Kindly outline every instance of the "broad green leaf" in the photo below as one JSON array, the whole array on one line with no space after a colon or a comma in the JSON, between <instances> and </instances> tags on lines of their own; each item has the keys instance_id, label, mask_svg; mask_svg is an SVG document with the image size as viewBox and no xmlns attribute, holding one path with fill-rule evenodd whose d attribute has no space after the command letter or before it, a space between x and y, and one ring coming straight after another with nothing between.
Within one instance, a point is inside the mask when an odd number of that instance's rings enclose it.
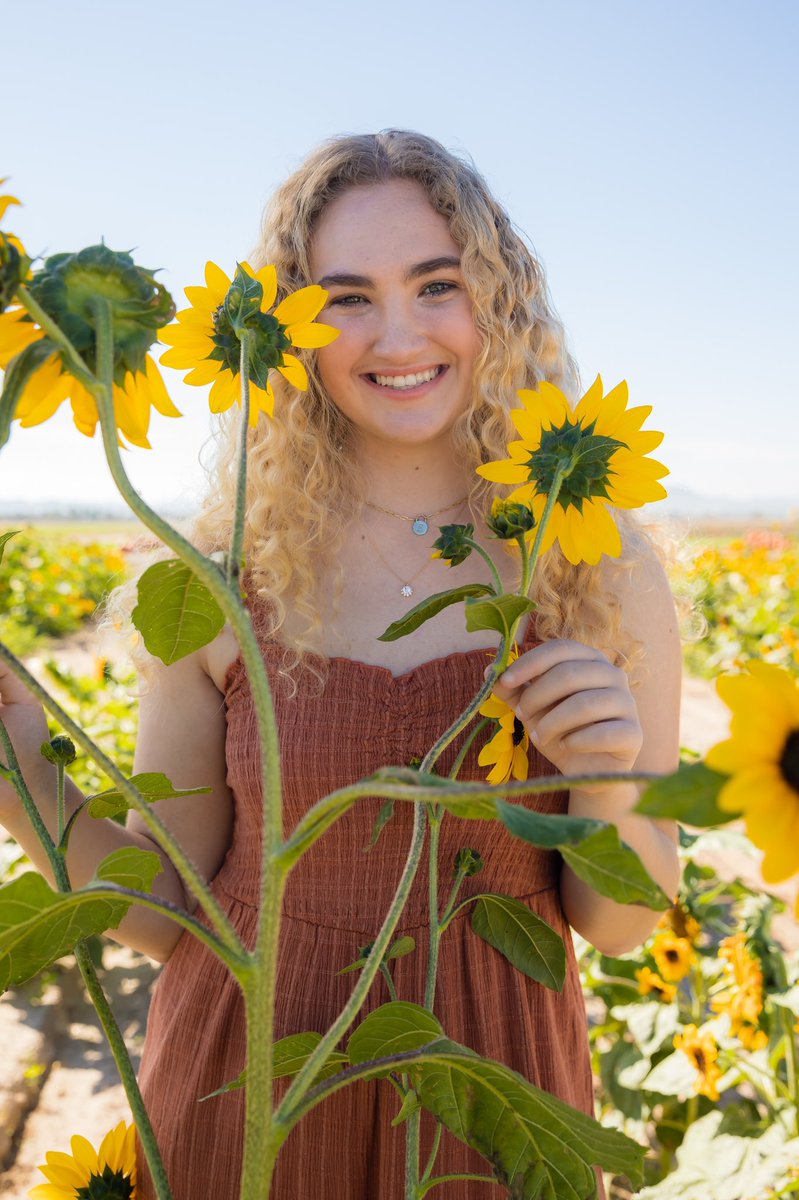
<instances>
[{"instance_id":1,"label":"broad green leaf","mask_svg":"<svg viewBox=\"0 0 799 1200\"><path fill-rule=\"evenodd\" d=\"M151 891L153 881L163 867L159 854L134 848L124 848L110 854L99 864L93 881L80 891L64 893L55 892L38 873L28 872L0 888L0 991L23 982L68 953L84 938L118 926L132 901L124 895L114 899L96 897L91 891L108 882L146 892Z\"/></svg>"},{"instance_id":2,"label":"broad green leaf","mask_svg":"<svg viewBox=\"0 0 799 1200\"><path fill-rule=\"evenodd\" d=\"M740 814L724 812L718 806L718 794L729 777L707 767L704 763L682 764L676 772L650 785L641 797L634 811L652 817L672 818L682 823L701 828L722 825L734 820Z\"/></svg>"},{"instance_id":3,"label":"broad green leaf","mask_svg":"<svg viewBox=\"0 0 799 1200\"><path fill-rule=\"evenodd\" d=\"M16 530L0 535L0 564L2 560L6 544L12 537L17 535L17 534L22 531Z\"/></svg>"},{"instance_id":4,"label":"broad green leaf","mask_svg":"<svg viewBox=\"0 0 799 1200\"><path fill-rule=\"evenodd\" d=\"M589 1200L597 1195L593 1163L615 1173L627 1175L636 1184L641 1178L644 1149L616 1131L604 1129L595 1120L529 1083L510 1068L479 1056L460 1044L440 1036L425 1045L419 1039L432 1035L438 1022L427 1010L400 1002L385 1005L368 1016L353 1034L349 1046L351 1062L364 1063L404 1052L412 1054L395 1065L407 1074L424 1107L440 1119L455 1136L481 1153L491 1164L496 1178L516 1200ZM372 1074L387 1073L392 1063L376 1066Z\"/></svg>"},{"instance_id":5,"label":"broad green leaf","mask_svg":"<svg viewBox=\"0 0 799 1200\"><path fill-rule=\"evenodd\" d=\"M131 777L129 782L137 789L144 800L153 803L163 799L210 793L210 787L202 787L187 789L176 789L164 773L150 772L137 774ZM87 808L90 815L95 818L114 817L127 812L131 805L118 789L113 787L89 798Z\"/></svg>"},{"instance_id":6,"label":"broad green leaf","mask_svg":"<svg viewBox=\"0 0 799 1200\"><path fill-rule=\"evenodd\" d=\"M44 338L32 343L17 355L6 368L3 388L0 394L0 449L6 444L10 435L12 421L19 401L30 377L57 351L50 339Z\"/></svg>"},{"instance_id":7,"label":"broad green leaf","mask_svg":"<svg viewBox=\"0 0 799 1200\"><path fill-rule=\"evenodd\" d=\"M470 597L476 597L495 594L491 585L474 583L461 586L431 595L413 608L401 619L392 623L377 639L384 641L393 641L409 634L447 607Z\"/></svg>"},{"instance_id":8,"label":"broad green leaf","mask_svg":"<svg viewBox=\"0 0 799 1200\"><path fill-rule=\"evenodd\" d=\"M550 925L523 903L511 897L498 894L486 893L480 895L472 914L472 930L501 953L524 974L547 987L561 992L565 980L566 964L565 946L561 937Z\"/></svg>"},{"instance_id":9,"label":"broad green leaf","mask_svg":"<svg viewBox=\"0 0 799 1200\"><path fill-rule=\"evenodd\" d=\"M671 906L671 900L647 873L637 854L620 840L617 827L588 818L577 818L562 814L543 814L524 807L497 800L497 814L512 833L535 846L558 850L576 875L598 892L620 903L640 904L654 910L664 910Z\"/></svg>"},{"instance_id":10,"label":"broad green leaf","mask_svg":"<svg viewBox=\"0 0 799 1200\"><path fill-rule=\"evenodd\" d=\"M138 584L138 603L131 616L134 625L141 633L147 650L169 665L213 641L224 625L224 616L216 601L205 586L182 560L174 559L154 564L143 573Z\"/></svg>"},{"instance_id":11,"label":"broad green leaf","mask_svg":"<svg viewBox=\"0 0 799 1200\"><path fill-rule=\"evenodd\" d=\"M273 1046L273 1078L277 1079L294 1075L300 1071L322 1038L322 1034L315 1032L305 1032L288 1036L275 1042ZM333 1051L315 1078L315 1082L319 1082L337 1073L349 1064L348 1056L338 1051ZM245 1087L248 1078L246 1066L238 1077L199 1099L203 1101Z\"/></svg>"},{"instance_id":12,"label":"broad green leaf","mask_svg":"<svg viewBox=\"0 0 799 1200\"><path fill-rule=\"evenodd\" d=\"M510 593L488 599L468 599L465 606L466 625L467 631L493 630L497 631L508 640L513 623L523 615L532 611L535 607L534 602L527 597Z\"/></svg>"}]
</instances>

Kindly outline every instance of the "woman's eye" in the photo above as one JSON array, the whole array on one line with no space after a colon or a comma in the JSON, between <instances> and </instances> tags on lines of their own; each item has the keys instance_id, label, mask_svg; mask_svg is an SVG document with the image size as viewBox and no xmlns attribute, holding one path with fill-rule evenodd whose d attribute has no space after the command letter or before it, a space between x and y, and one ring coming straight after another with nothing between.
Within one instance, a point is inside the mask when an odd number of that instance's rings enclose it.
<instances>
[{"instance_id":1,"label":"woman's eye","mask_svg":"<svg viewBox=\"0 0 799 1200\"><path fill-rule=\"evenodd\" d=\"M332 306L354 307L359 306L361 302L365 302L365 297L357 295L343 295L330 300L329 304Z\"/></svg>"},{"instance_id":2,"label":"woman's eye","mask_svg":"<svg viewBox=\"0 0 799 1200\"><path fill-rule=\"evenodd\" d=\"M455 289L456 285L452 283L443 281L434 281L424 286L423 293L432 296L438 296L443 295Z\"/></svg>"}]
</instances>

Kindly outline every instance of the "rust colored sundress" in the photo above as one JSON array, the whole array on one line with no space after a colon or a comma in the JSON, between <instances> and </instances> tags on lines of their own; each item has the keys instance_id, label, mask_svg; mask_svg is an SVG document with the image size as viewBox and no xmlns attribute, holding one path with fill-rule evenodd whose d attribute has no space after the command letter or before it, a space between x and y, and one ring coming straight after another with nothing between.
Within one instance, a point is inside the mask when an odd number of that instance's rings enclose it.
<instances>
[{"instance_id":1,"label":"rust colored sundress","mask_svg":"<svg viewBox=\"0 0 799 1200\"><path fill-rule=\"evenodd\" d=\"M447 815L441 828L440 893L447 896L456 852L466 846L479 850L486 862L482 872L464 883L460 898L485 890L521 898L565 938L568 974L561 994L532 981L470 930L469 907L450 924L441 942L436 1009L447 1036L510 1067L575 1107L593 1115L592 1082L584 1005L570 934L559 900L560 857L512 837L498 822L467 821ZM152 1003L139 1079L176 1200L238 1200L244 1116L244 1090L197 1102L240 1074L245 1060L245 1017L238 986L221 962L185 931L159 977ZM405 764L422 755L477 692L491 654L482 648L449 654L394 677L389 670L340 657L331 659L323 692L299 678L299 693L289 699L276 674L282 649L259 633L275 692L284 774L285 828L289 831L317 799L388 764ZM404 866L412 830L412 806L398 803L376 846L366 854L382 800L357 802L302 858L289 879L285 896L278 971L276 1038L303 1031L325 1031L346 1002L356 975L339 973L378 932ZM301 1119L280 1151L270 1195L273 1200L402 1200L404 1193L404 1127L390 1127L399 1105L397 1093L387 1081L363 1081L336 1092ZM228 782L236 799L233 842L211 888L246 944L254 943L259 887L262 801L253 703L243 664L237 659L226 678ZM417 951L391 963L399 998L422 1003L427 957L427 864L425 855L396 935L416 938ZM445 1130L434 1173L491 1172L487 1162ZM461 1181L438 1186L442 1200L484 1200L500 1190L485 1183ZM563 812L566 793L550 793L529 799L540 812ZM379 975L362 1010L362 1016L390 998ZM138 1200L154 1200L155 1194L140 1153ZM425 1112L422 1125L422 1165L426 1162L434 1121ZM474 747L460 777L484 779ZM552 774L552 766L532 749L531 775ZM457 741L439 763L442 774L453 762Z\"/></svg>"}]
</instances>

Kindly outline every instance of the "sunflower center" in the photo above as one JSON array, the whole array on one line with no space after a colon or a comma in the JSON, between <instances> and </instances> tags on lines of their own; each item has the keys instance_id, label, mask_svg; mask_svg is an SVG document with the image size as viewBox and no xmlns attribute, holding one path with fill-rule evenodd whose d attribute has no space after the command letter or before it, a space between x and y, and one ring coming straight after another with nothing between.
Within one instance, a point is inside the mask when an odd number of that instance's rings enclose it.
<instances>
[{"instance_id":1,"label":"sunflower center","mask_svg":"<svg viewBox=\"0 0 799 1200\"><path fill-rule=\"evenodd\" d=\"M270 371L283 364L283 353L293 345L282 324L272 314L265 314L258 310L247 316L246 325L249 336L249 374L258 387L266 388ZM221 363L235 375L240 371L240 342L224 303L217 308L213 316L214 333L213 340L215 348L208 357Z\"/></svg>"},{"instance_id":2,"label":"sunflower center","mask_svg":"<svg viewBox=\"0 0 799 1200\"><path fill-rule=\"evenodd\" d=\"M121 1171L113 1171L110 1166L106 1164L101 1175L92 1174L88 1184L75 1190L76 1200L129 1200L135 1194L130 1177Z\"/></svg>"},{"instance_id":3,"label":"sunflower center","mask_svg":"<svg viewBox=\"0 0 799 1200\"><path fill-rule=\"evenodd\" d=\"M788 735L779 764L784 779L793 790L799 793L799 729L795 729Z\"/></svg>"},{"instance_id":4,"label":"sunflower center","mask_svg":"<svg viewBox=\"0 0 799 1200\"><path fill-rule=\"evenodd\" d=\"M697 1069L704 1075L707 1070L707 1061L704 1051L699 1047L694 1047L692 1052Z\"/></svg>"},{"instance_id":5,"label":"sunflower center","mask_svg":"<svg viewBox=\"0 0 799 1200\"><path fill-rule=\"evenodd\" d=\"M594 433L595 421L584 427L567 420L561 425L542 432L540 446L527 462L531 481L535 482L538 494L549 494L553 487L556 474L566 468L558 496L558 503L565 510L572 506L581 511L584 501L596 497L609 498L607 488L612 471L610 464L613 453L627 444L614 438Z\"/></svg>"},{"instance_id":6,"label":"sunflower center","mask_svg":"<svg viewBox=\"0 0 799 1200\"><path fill-rule=\"evenodd\" d=\"M525 736L526 732L524 724L515 716L512 735L512 741L514 746L517 746L521 744Z\"/></svg>"}]
</instances>

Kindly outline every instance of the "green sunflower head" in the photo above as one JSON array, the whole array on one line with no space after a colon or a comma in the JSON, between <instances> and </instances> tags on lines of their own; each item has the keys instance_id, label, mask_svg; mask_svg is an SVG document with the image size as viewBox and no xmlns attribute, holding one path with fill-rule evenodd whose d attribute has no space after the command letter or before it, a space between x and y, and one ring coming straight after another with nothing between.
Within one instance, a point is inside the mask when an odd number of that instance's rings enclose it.
<instances>
[{"instance_id":1,"label":"green sunflower head","mask_svg":"<svg viewBox=\"0 0 799 1200\"><path fill-rule=\"evenodd\" d=\"M434 551L431 557L441 559L448 562L451 567L457 566L464 561L472 552L472 546L468 543L474 534L474 524L469 523L448 525L439 528L440 537L433 543Z\"/></svg>"},{"instance_id":2,"label":"green sunflower head","mask_svg":"<svg viewBox=\"0 0 799 1200\"><path fill-rule=\"evenodd\" d=\"M105 298L111 305L114 349L114 381L121 387L128 372L142 372L145 368L146 356L160 329L173 319L175 308L169 292L155 280L153 271L137 266L129 253L113 251L101 243L74 253L57 254L46 259L42 269L34 274L29 287L34 298L65 333L92 370L96 369L95 305L98 298Z\"/></svg>"},{"instance_id":3,"label":"green sunflower head","mask_svg":"<svg viewBox=\"0 0 799 1200\"><path fill-rule=\"evenodd\" d=\"M456 855L453 874L453 878L462 875L467 878L477 874L483 869L484 863L483 856L476 850L469 848L462 848Z\"/></svg>"},{"instance_id":4,"label":"green sunflower head","mask_svg":"<svg viewBox=\"0 0 799 1200\"><path fill-rule=\"evenodd\" d=\"M12 302L19 287L27 277L31 262L30 258L24 253L18 240L0 232L0 312L4 311Z\"/></svg>"},{"instance_id":5,"label":"green sunflower head","mask_svg":"<svg viewBox=\"0 0 799 1200\"><path fill-rule=\"evenodd\" d=\"M55 735L50 742L46 742L41 745L41 754L46 760L54 765L68 766L74 762L76 757L76 749L71 739L65 735Z\"/></svg>"},{"instance_id":6,"label":"green sunflower head","mask_svg":"<svg viewBox=\"0 0 799 1200\"><path fill-rule=\"evenodd\" d=\"M532 510L526 505L518 502L497 498L493 501L491 514L487 521L488 528L501 540L510 540L534 529L535 521Z\"/></svg>"},{"instance_id":7,"label":"green sunflower head","mask_svg":"<svg viewBox=\"0 0 799 1200\"><path fill-rule=\"evenodd\" d=\"M240 338L243 331L248 334L248 357L250 378L261 388L267 389L270 371L284 364L283 354L293 346L284 326L273 314L262 312L264 290L261 282L238 264L230 289L214 315L214 349L209 357L224 364L234 375L240 372Z\"/></svg>"},{"instance_id":8,"label":"green sunflower head","mask_svg":"<svg viewBox=\"0 0 799 1200\"><path fill-rule=\"evenodd\" d=\"M547 495L551 492L558 470L565 470L558 497L558 503L565 510L573 506L582 512L583 501L598 497L609 498L607 488L613 472L609 464L613 454L627 444L617 439L594 433L595 421L584 427L579 422L566 421L542 432L540 446L532 455L528 462L531 478L539 494Z\"/></svg>"}]
</instances>

